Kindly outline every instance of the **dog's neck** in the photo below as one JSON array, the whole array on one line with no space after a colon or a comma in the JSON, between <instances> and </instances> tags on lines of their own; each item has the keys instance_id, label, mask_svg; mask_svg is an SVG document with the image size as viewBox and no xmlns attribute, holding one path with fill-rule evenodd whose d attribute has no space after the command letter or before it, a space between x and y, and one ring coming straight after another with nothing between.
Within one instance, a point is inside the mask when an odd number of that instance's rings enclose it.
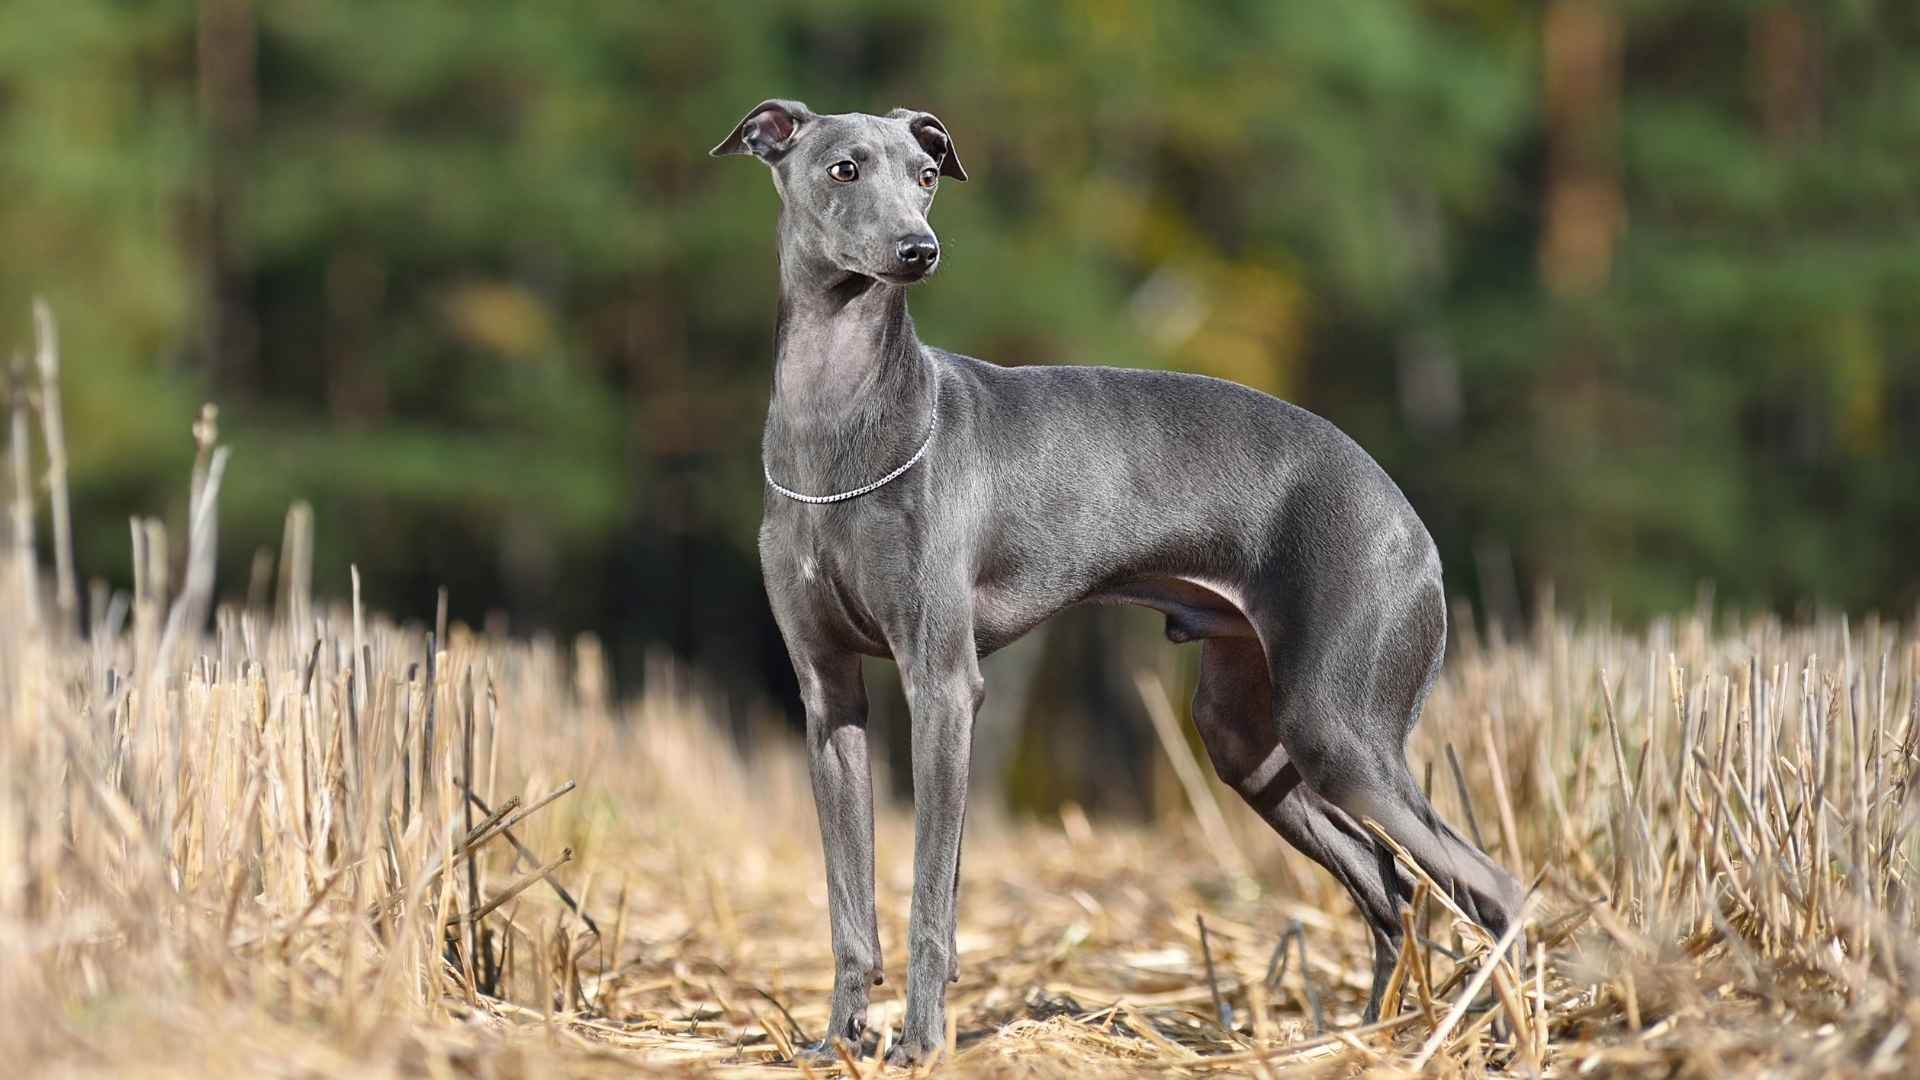
<instances>
[{"instance_id":1,"label":"dog's neck","mask_svg":"<svg viewBox=\"0 0 1920 1080\"><path fill-rule=\"evenodd\" d=\"M863 484L895 467L926 435L932 375L907 310L906 288L851 274L822 275L783 258L781 291L775 341L775 369L764 442L768 464L782 483L819 495Z\"/></svg>"}]
</instances>

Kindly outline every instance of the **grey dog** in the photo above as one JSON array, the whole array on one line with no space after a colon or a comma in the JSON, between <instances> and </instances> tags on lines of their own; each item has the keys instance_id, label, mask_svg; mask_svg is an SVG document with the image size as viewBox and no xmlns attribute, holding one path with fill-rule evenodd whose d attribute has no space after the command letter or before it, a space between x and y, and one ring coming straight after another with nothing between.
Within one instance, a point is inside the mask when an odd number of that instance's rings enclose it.
<instances>
[{"instance_id":1,"label":"grey dog","mask_svg":"<svg viewBox=\"0 0 1920 1080\"><path fill-rule=\"evenodd\" d=\"M905 1028L891 1055L897 1063L928 1059L944 1042L946 984L958 976L954 929L973 722L984 691L979 661L1062 609L1087 602L1129 602L1163 612L1170 640L1203 642L1192 716L1216 770L1278 833L1333 874L1351 894L1375 938L1375 981L1366 1016L1377 1015L1412 884L1359 822L1375 820L1478 922L1501 934L1523 898L1516 879L1440 820L1406 767L1405 741L1441 666L1447 622L1440 563L1430 535L1395 483L1362 449L1322 417L1231 382L1177 373L1081 366L1002 367L921 344L907 310L907 288L935 273L941 252L926 218L941 178L967 179L947 128L929 112L818 115L797 101L769 100L753 108L711 154L752 154L770 166L781 204L777 237L780 279L772 395L762 445L768 487L759 544L766 586L799 682L827 875L835 982L827 1037L809 1052L831 1059L836 1038L862 1043L870 990L883 976L874 900L873 814L861 655L894 658L910 705L915 841Z\"/></svg>"}]
</instances>

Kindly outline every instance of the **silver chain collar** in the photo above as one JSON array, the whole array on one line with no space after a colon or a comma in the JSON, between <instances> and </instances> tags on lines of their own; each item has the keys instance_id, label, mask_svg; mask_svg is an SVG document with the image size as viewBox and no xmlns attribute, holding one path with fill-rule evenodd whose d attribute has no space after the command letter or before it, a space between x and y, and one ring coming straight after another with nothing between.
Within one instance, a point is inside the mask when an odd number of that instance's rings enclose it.
<instances>
[{"instance_id":1,"label":"silver chain collar","mask_svg":"<svg viewBox=\"0 0 1920 1080\"><path fill-rule=\"evenodd\" d=\"M891 472L864 486L843 492L824 496L806 495L787 488L775 481L763 455L763 471L767 483L773 490L791 500L809 504L830 504L857 498L885 486L910 470L922 459L932 444L937 426L938 406L938 374L932 381L932 395L929 421L926 437L909 459Z\"/></svg>"}]
</instances>

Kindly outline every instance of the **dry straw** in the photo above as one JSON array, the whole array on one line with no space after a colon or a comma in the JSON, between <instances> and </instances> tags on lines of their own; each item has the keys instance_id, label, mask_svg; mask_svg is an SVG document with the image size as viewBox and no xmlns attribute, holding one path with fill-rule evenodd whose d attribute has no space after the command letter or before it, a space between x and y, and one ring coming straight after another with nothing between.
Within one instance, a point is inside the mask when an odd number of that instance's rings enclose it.
<instances>
[{"instance_id":1,"label":"dry straw","mask_svg":"<svg viewBox=\"0 0 1920 1080\"><path fill-rule=\"evenodd\" d=\"M363 610L357 578L315 583L311 511L295 506L278 559L259 557L247 602L218 603L216 508L226 461L211 414L202 417L180 544L154 521L132 523L132 595L94 587L77 635L52 319L40 315L40 385L10 387L7 545L0 562L0 1054L61 1073L470 1075L685 1073L796 1075L780 1062L823 1029L832 972L806 770L792 740L769 720L741 747L709 720L698 680L665 662L648 670L643 694L616 706L596 644L492 639L440 618L432 628L400 625ZM1704 613L1631 633L1542 614L1523 637L1483 641L1463 632L1412 748L1417 769L1448 774L1435 800L1515 869L1539 874L1526 923L1491 941L1421 875L1382 1021L1358 1026L1371 971L1367 939L1337 885L1292 855L1198 764L1180 709L1155 679L1142 680L1177 797L1149 822L1011 822L977 808L966 863L947 1073L1037 1076L1398 1072L1909 1074L1919 1013L1913 896L1920 647L1910 628L1881 620L1715 624ZM881 812L878 882L887 983L876 989L870 1020L890 1037L900 1019L912 846L906 814ZM52 518L53 580L39 578L33 524L42 507ZM27 430L38 413L50 469L36 482ZM870 1055L830 1069L877 1075Z\"/></svg>"}]
</instances>

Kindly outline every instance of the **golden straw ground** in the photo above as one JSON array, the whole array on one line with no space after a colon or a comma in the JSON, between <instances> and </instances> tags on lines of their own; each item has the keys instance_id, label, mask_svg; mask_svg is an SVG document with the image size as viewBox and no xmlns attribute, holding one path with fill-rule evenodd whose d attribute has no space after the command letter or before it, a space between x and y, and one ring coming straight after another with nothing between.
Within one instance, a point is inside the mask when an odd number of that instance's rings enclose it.
<instances>
[{"instance_id":1,"label":"golden straw ground","mask_svg":"<svg viewBox=\"0 0 1920 1080\"><path fill-rule=\"evenodd\" d=\"M825 1024L831 977L821 865L804 763L793 738L769 724L744 755L707 715L696 678L660 662L637 698L615 701L595 643L492 640L459 626L398 626L360 607L354 583L311 581L311 514L295 509L274 581L249 607L214 605L213 530L225 460L212 415L202 417L190 535L134 523L135 592L123 603L89 603L86 629L16 539L0 559L0 1055L48 1073L172 1075L799 1075L784 1059ZM1664 620L1637 634L1541 614L1534 631L1510 641L1461 634L1412 747L1444 813L1479 827L1496 857L1539 878L1528 935L1504 954L1425 889L1394 981L1405 997L1377 1026L1356 1027L1372 970L1361 924L1331 879L1292 854L1191 759L1181 694L1143 679L1168 758L1170 808L1153 822L1009 821L981 811L967 843L951 1058L934 1069L947 1075L1249 1075L1427 1068L1445 1072L1911 1072L1920 1011L1913 897L1920 646L1909 627L1883 621ZM888 1032L900 1021L911 855L908 815L882 810L878 882L888 983L876 989L871 1022ZM45 498L36 464L25 490L7 491L15 527Z\"/></svg>"}]
</instances>

